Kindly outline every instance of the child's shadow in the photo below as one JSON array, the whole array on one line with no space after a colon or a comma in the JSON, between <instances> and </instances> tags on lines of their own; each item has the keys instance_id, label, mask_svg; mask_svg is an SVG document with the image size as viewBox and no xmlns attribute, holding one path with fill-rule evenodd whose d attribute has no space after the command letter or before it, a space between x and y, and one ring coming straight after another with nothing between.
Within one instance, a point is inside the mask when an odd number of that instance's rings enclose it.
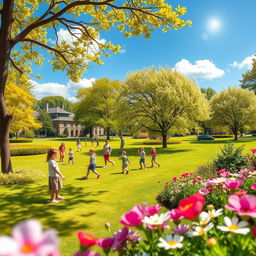
<instances>
[{"instance_id":1,"label":"child's shadow","mask_svg":"<svg viewBox=\"0 0 256 256\"><path fill-rule=\"evenodd\" d=\"M81 177L79 178L75 178L75 180L87 180L85 178Z\"/></svg>"},{"instance_id":2,"label":"child's shadow","mask_svg":"<svg viewBox=\"0 0 256 256\"><path fill-rule=\"evenodd\" d=\"M142 171L143 169L138 168L136 169L131 169L131 171Z\"/></svg>"},{"instance_id":3,"label":"child's shadow","mask_svg":"<svg viewBox=\"0 0 256 256\"><path fill-rule=\"evenodd\" d=\"M119 172L117 173L111 173L111 175L114 175L123 174L125 173Z\"/></svg>"}]
</instances>

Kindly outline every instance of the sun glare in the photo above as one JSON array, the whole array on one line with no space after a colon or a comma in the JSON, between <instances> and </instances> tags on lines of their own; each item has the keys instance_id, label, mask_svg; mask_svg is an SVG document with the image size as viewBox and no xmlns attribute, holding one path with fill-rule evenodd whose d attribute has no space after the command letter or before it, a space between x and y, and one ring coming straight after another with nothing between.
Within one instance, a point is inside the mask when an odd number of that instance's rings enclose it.
<instances>
[{"instance_id":1,"label":"sun glare","mask_svg":"<svg viewBox=\"0 0 256 256\"><path fill-rule=\"evenodd\" d=\"M211 32L217 32L219 31L221 27L221 23L219 19L215 18L211 18L210 20L209 18L208 24L208 28L210 31Z\"/></svg>"}]
</instances>

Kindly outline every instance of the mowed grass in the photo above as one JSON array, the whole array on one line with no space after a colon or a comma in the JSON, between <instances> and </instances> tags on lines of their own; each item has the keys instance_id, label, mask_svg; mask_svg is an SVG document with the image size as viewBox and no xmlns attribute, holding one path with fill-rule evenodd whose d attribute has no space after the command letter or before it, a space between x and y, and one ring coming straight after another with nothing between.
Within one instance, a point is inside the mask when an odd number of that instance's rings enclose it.
<instances>
[{"instance_id":1,"label":"mowed grass","mask_svg":"<svg viewBox=\"0 0 256 256\"><path fill-rule=\"evenodd\" d=\"M46 228L56 228L61 238L61 247L62 255L69 256L77 250L78 246L76 235L76 230L83 230L92 233L97 236L108 236L107 232L104 228L105 222L111 222L113 230L122 227L119 223L121 215L137 203L147 202L153 204L158 193L162 188L164 183L173 177L187 171L194 171L196 167L212 159L224 144L232 140L221 139L211 142L197 142L195 136L179 138L183 143L170 145L168 149L162 149L158 145L158 160L161 164L160 168L149 168L145 170L138 170L139 165L137 151L142 145L142 140L125 138L127 152L131 162L129 175L121 175L121 162L118 158L120 153L119 147L120 143L118 137L110 141L113 151L112 158L116 163L116 167L101 168L103 164L102 151L103 141L100 142L100 146L97 150L97 162L98 170L101 174L101 178L97 181L95 175L91 173L89 180L79 180L85 173L89 158L87 152L91 146L83 147L83 152L75 153L75 165L67 165L67 156L64 163L60 163L61 170L66 178L62 194L66 199L58 205L54 205L47 203L49 197L48 192L47 180L35 184L4 186L0 186L0 234L8 234L14 224L26 219L33 218L40 220ZM43 170L47 175L47 165L44 154L43 155L12 157L14 169L28 169ZM69 139L35 139L32 144L42 144L57 148L63 140L66 144L67 150L70 146L75 152L75 140ZM238 145L245 144L246 150L256 146L256 138L248 137L239 139ZM147 165L150 165L149 150L151 146L146 146L147 158Z\"/></svg>"}]
</instances>

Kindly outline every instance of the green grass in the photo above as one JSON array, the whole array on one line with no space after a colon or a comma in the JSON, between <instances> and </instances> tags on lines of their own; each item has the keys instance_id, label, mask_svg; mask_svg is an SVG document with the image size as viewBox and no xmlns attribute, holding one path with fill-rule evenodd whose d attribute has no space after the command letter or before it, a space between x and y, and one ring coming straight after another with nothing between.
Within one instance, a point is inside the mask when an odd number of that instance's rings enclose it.
<instances>
[{"instance_id":1,"label":"green grass","mask_svg":"<svg viewBox=\"0 0 256 256\"><path fill-rule=\"evenodd\" d=\"M60 168L66 178L62 194L67 199L58 205L47 204L48 196L47 180L33 184L22 185L0 186L0 234L8 234L12 226L19 221L30 218L35 218L41 221L45 228L53 228L57 229L61 238L61 245L62 255L70 256L78 247L75 231L80 230L91 232L97 236L104 236L108 234L104 227L104 222L111 222L114 229L120 228L120 216L136 203L148 202L150 204L154 203L158 192L162 189L163 184L171 178L181 173L195 170L196 166L211 160L223 144L231 139L218 139L212 142L197 142L194 137L177 138L182 140L182 144L169 145L169 149L161 149L158 145L158 160L161 164L161 168L150 168L146 170L138 170L138 161L137 150L142 144L142 140L125 138L127 152L131 162L131 170L129 175L120 175L121 163L118 159L119 153L119 138L110 142L113 147L113 160L117 162L115 167L97 168L102 176L98 181L92 172L89 180L78 180L84 175L88 161L88 156L85 152L75 153L75 165L68 165L60 162ZM45 160L45 155L37 155L33 156L18 156L12 158L15 169L22 169L41 170L47 173L47 164ZM72 147L75 151L75 140L69 139L35 139L31 145L46 145L57 148L61 141L65 141L67 148ZM256 138L240 138L239 145L245 144L247 150L255 146ZM100 149L97 149L97 166L103 166L103 160ZM150 146L145 146L148 154ZM103 141L99 147L103 147ZM89 147L83 149L88 151ZM147 164L150 159L148 155Z\"/></svg>"}]
</instances>

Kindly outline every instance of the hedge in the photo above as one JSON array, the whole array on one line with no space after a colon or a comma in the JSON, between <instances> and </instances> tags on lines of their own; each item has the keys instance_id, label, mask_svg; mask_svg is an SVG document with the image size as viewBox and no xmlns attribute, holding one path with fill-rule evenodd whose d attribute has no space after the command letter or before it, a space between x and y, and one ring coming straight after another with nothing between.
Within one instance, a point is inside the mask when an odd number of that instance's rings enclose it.
<instances>
[{"instance_id":1,"label":"hedge","mask_svg":"<svg viewBox=\"0 0 256 256\"><path fill-rule=\"evenodd\" d=\"M145 145L162 145L162 141L160 140L144 140L143 143ZM182 142L179 140L173 140L169 139L167 142L167 144L179 144Z\"/></svg>"},{"instance_id":2,"label":"hedge","mask_svg":"<svg viewBox=\"0 0 256 256\"><path fill-rule=\"evenodd\" d=\"M212 137L217 138L233 138L233 135L211 135Z\"/></svg>"},{"instance_id":3,"label":"hedge","mask_svg":"<svg viewBox=\"0 0 256 256\"><path fill-rule=\"evenodd\" d=\"M10 150L11 152L11 156L19 156L32 155L43 154L47 153L49 147L44 145L18 145L16 146L11 146Z\"/></svg>"},{"instance_id":4,"label":"hedge","mask_svg":"<svg viewBox=\"0 0 256 256\"><path fill-rule=\"evenodd\" d=\"M33 142L33 138L10 138L10 143L29 143Z\"/></svg>"}]
</instances>

